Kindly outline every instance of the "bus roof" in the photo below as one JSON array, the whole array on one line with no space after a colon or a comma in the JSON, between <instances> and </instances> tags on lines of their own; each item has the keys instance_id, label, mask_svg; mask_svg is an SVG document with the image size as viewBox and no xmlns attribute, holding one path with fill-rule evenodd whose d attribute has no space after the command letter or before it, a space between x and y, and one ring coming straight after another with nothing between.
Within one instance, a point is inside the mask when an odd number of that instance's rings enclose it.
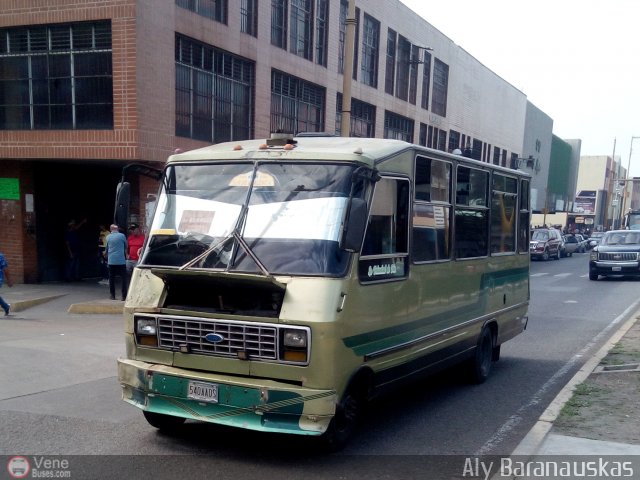
<instances>
[{"instance_id":1,"label":"bus roof","mask_svg":"<svg viewBox=\"0 0 640 480\"><path fill-rule=\"evenodd\" d=\"M318 158L361 162L372 166L380 160L412 148L411 144L397 140L373 138L342 137L330 136L302 136L298 137L288 136L293 142L293 148L285 148L284 144L273 146L267 146L267 139L249 140L221 143L190 151L170 156L168 162L174 162L207 160L276 159L304 159L317 160Z\"/></svg>"},{"instance_id":2,"label":"bus roof","mask_svg":"<svg viewBox=\"0 0 640 480\"><path fill-rule=\"evenodd\" d=\"M328 135L306 135L302 134L298 136L278 134L282 139L260 139L226 142L172 155L168 158L168 163L183 162L196 162L210 160L295 160L324 160L347 161L363 163L373 167L390 158L399 154L413 150L430 154L436 158L461 160L482 167L490 167L506 172L517 173L511 169L440 151L398 140L375 138L343 137ZM518 169L517 174L528 176L527 172ZM275 142L276 145L269 146L267 142Z\"/></svg>"}]
</instances>

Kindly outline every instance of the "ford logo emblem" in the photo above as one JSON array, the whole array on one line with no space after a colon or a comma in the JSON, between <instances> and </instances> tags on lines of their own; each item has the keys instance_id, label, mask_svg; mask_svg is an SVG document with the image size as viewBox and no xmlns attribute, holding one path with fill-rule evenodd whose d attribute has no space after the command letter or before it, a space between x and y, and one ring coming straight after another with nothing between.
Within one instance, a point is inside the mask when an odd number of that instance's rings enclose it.
<instances>
[{"instance_id":1,"label":"ford logo emblem","mask_svg":"<svg viewBox=\"0 0 640 480\"><path fill-rule=\"evenodd\" d=\"M219 343L225 340L225 339L222 335L215 333L208 333L203 337L207 342L214 343Z\"/></svg>"}]
</instances>

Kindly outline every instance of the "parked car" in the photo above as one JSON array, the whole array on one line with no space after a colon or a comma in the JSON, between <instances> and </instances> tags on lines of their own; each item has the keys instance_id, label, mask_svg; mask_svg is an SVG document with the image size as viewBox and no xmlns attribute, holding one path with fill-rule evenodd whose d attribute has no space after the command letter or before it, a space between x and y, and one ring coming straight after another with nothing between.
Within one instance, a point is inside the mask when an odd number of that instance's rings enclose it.
<instances>
[{"instance_id":1,"label":"parked car","mask_svg":"<svg viewBox=\"0 0 640 480\"><path fill-rule=\"evenodd\" d=\"M603 235L598 245L593 248L590 254L589 267L589 280L598 280L599 276L640 276L640 231L624 230L612 230Z\"/></svg>"},{"instance_id":2,"label":"parked car","mask_svg":"<svg viewBox=\"0 0 640 480\"><path fill-rule=\"evenodd\" d=\"M591 249L598 245L601 239L604 235L604 232L593 232L589 238L589 242L588 244Z\"/></svg>"},{"instance_id":3,"label":"parked car","mask_svg":"<svg viewBox=\"0 0 640 480\"><path fill-rule=\"evenodd\" d=\"M553 258L557 260L562 256L562 252L564 249L564 242L561 234L559 230L551 228L542 228L540 229L534 229L531 234L530 245L530 255L532 259L548 260L549 258Z\"/></svg>"},{"instance_id":4,"label":"parked car","mask_svg":"<svg viewBox=\"0 0 640 480\"><path fill-rule=\"evenodd\" d=\"M574 236L578 239L579 245L579 250L581 253L585 253L588 249L588 239L585 235L579 234L574 234Z\"/></svg>"},{"instance_id":5,"label":"parked car","mask_svg":"<svg viewBox=\"0 0 640 480\"><path fill-rule=\"evenodd\" d=\"M582 252L583 245L581 243L582 239L577 237L577 235L568 234L563 236L564 246L564 250L561 252L562 256L572 256L575 252L579 253Z\"/></svg>"}]
</instances>

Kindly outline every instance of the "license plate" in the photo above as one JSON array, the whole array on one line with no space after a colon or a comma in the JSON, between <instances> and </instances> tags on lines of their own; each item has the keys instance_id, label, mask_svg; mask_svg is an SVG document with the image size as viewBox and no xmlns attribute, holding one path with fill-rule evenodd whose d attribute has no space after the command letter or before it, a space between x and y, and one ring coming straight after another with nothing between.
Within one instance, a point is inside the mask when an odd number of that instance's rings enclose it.
<instances>
[{"instance_id":1,"label":"license plate","mask_svg":"<svg viewBox=\"0 0 640 480\"><path fill-rule=\"evenodd\" d=\"M189 381L188 386L188 392L187 397L190 399L207 402L214 403L218 403L218 385L216 384L192 381Z\"/></svg>"},{"instance_id":2,"label":"license plate","mask_svg":"<svg viewBox=\"0 0 640 480\"><path fill-rule=\"evenodd\" d=\"M612 266L612 271L621 271L622 269L622 267L618 266L614 266L613 268Z\"/></svg>"}]
</instances>

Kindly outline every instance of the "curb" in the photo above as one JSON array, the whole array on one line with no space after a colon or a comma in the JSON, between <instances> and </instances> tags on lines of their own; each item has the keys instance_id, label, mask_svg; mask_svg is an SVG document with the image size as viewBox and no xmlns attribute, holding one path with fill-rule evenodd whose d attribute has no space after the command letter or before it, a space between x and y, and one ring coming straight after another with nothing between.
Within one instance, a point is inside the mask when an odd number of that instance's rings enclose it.
<instances>
[{"instance_id":1,"label":"curb","mask_svg":"<svg viewBox=\"0 0 640 480\"><path fill-rule=\"evenodd\" d=\"M527 456L534 455L539 451L540 447L553 427L553 423L559 415L561 410L568 401L572 398L575 388L589 377L607 354L631 328L640 318L640 310L636 310L630 317L605 343L592 358L587 361L580 370L576 373L551 402L547 408L542 414L529 432L510 455L513 456Z\"/></svg>"},{"instance_id":2,"label":"curb","mask_svg":"<svg viewBox=\"0 0 640 480\"><path fill-rule=\"evenodd\" d=\"M89 302L71 304L67 311L68 313L81 314L122 314L124 307L124 301L120 301L108 300L109 301Z\"/></svg>"},{"instance_id":3,"label":"curb","mask_svg":"<svg viewBox=\"0 0 640 480\"><path fill-rule=\"evenodd\" d=\"M67 295L66 292L62 294L50 295L27 300L15 300L10 303L12 312L19 312L27 309Z\"/></svg>"}]
</instances>

